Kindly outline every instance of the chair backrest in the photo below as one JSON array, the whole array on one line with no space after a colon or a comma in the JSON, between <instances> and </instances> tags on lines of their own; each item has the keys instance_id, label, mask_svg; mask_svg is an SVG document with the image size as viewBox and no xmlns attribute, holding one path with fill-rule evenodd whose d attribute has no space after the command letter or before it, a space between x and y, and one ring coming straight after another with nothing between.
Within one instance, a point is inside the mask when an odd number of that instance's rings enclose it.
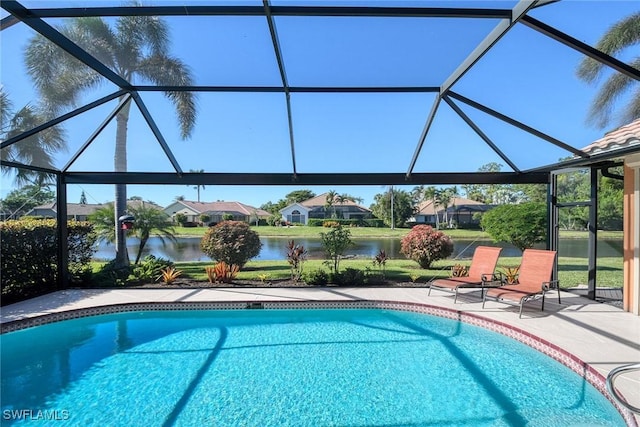
<instances>
[{"instance_id":1,"label":"chair backrest","mask_svg":"<svg viewBox=\"0 0 640 427\"><path fill-rule=\"evenodd\" d=\"M551 280L556 258L556 251L532 249L525 249L523 253L522 260L519 271L518 280L519 285L538 287L543 283Z\"/></svg>"},{"instance_id":2,"label":"chair backrest","mask_svg":"<svg viewBox=\"0 0 640 427\"><path fill-rule=\"evenodd\" d=\"M475 250L468 273L468 277L472 279L478 279L480 282L482 274L492 274L494 271L502 248L498 247L478 246Z\"/></svg>"}]
</instances>

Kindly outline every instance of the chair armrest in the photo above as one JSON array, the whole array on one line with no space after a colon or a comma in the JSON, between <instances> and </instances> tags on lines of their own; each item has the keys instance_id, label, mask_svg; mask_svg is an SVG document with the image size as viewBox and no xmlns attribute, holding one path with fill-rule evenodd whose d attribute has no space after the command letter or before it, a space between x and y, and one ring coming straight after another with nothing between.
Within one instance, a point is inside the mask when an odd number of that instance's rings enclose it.
<instances>
[{"instance_id":1,"label":"chair armrest","mask_svg":"<svg viewBox=\"0 0 640 427\"><path fill-rule=\"evenodd\" d=\"M501 286L504 284L503 281L502 273L498 272L499 273L493 273L481 274L481 279L483 283L488 283L499 282Z\"/></svg>"},{"instance_id":2,"label":"chair armrest","mask_svg":"<svg viewBox=\"0 0 640 427\"><path fill-rule=\"evenodd\" d=\"M559 280L553 280L551 281L543 282L541 287L543 291L549 291L550 289L554 289L559 290Z\"/></svg>"}]
</instances>

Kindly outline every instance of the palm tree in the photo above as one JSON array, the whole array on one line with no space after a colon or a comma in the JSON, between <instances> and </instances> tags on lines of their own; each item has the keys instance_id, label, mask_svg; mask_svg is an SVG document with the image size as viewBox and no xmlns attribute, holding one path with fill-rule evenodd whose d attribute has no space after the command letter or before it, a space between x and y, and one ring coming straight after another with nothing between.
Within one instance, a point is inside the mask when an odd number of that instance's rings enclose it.
<instances>
[{"instance_id":1,"label":"palm tree","mask_svg":"<svg viewBox=\"0 0 640 427\"><path fill-rule=\"evenodd\" d=\"M96 210L89 215L88 214L88 219L94 226L98 241L104 241L110 243L114 243L116 238L115 227L116 222L115 219L115 208L113 203L110 203L102 208Z\"/></svg>"},{"instance_id":2,"label":"palm tree","mask_svg":"<svg viewBox=\"0 0 640 427\"><path fill-rule=\"evenodd\" d=\"M364 200L362 198L349 195L345 193L339 194L334 191L330 191L331 197L331 205L333 208L333 218L337 217L336 209L335 205L342 205L350 201L356 203L360 203ZM329 198L329 194L327 197Z\"/></svg>"},{"instance_id":3,"label":"palm tree","mask_svg":"<svg viewBox=\"0 0 640 427\"><path fill-rule=\"evenodd\" d=\"M640 117L640 89L636 80L620 73L613 73L602 85L591 106L588 118L591 122L602 128L610 123L615 101L627 90L634 90L633 94L625 108L619 113L620 124L628 123ZM640 11L616 23L604 34L595 47L599 50L611 56L640 43ZM578 67L577 74L579 78L589 83L595 84L607 68L602 63L590 58L585 58ZM629 65L640 70L640 56L634 55Z\"/></svg>"},{"instance_id":4,"label":"palm tree","mask_svg":"<svg viewBox=\"0 0 640 427\"><path fill-rule=\"evenodd\" d=\"M439 190L433 186L429 186L424 189L424 200L431 200L435 215L436 229L439 229L439 217L438 213L437 208L439 204L438 193Z\"/></svg>"},{"instance_id":5,"label":"palm tree","mask_svg":"<svg viewBox=\"0 0 640 427\"><path fill-rule=\"evenodd\" d=\"M175 243L176 239L173 227L168 217L161 211L155 208L146 206L143 202L139 207L129 207L128 211L135 217L134 228L126 232L131 236L137 237L140 241L138 251L136 255L135 264L139 263L143 251L149 238L152 233L158 236L165 245L165 238ZM115 224L115 208L113 202L97 210L89 215L89 221L93 223L99 240L113 243L116 241Z\"/></svg>"},{"instance_id":6,"label":"palm tree","mask_svg":"<svg viewBox=\"0 0 640 427\"><path fill-rule=\"evenodd\" d=\"M169 28L161 18L149 16L124 16L116 19L113 26L100 17L89 17L77 18L58 28L60 32L128 81L147 81L158 85L185 86L192 84L191 72L184 63L168 54L169 40ZM51 44L47 39L38 35L30 40L26 52L27 69L43 99L52 111L57 112L64 106L73 105L82 92L97 87L104 80L95 72L85 67L79 67L77 61ZM165 92L166 97L174 104L180 125L182 139L188 138L192 132L196 116L195 95L189 92ZM116 116L116 145L114 159L114 171L121 172L127 171L127 128L131 104L127 103ZM126 266L129 262L127 254L124 232L117 226L118 222L114 219L116 234L116 266ZM115 218L122 216L126 208L126 184L116 184L115 189Z\"/></svg>"},{"instance_id":7,"label":"palm tree","mask_svg":"<svg viewBox=\"0 0 640 427\"><path fill-rule=\"evenodd\" d=\"M54 169L54 153L65 148L64 134L60 127L56 126L35 134L3 149L1 155L2 160ZM13 106L6 92L0 87L0 140L6 140L46 122L46 115L39 109L27 104L18 111L13 111ZM25 169L17 169L14 179L16 184L20 186L30 184L37 185L41 187L52 182L52 175ZM3 174L13 172L14 168L3 168Z\"/></svg>"},{"instance_id":8,"label":"palm tree","mask_svg":"<svg viewBox=\"0 0 640 427\"><path fill-rule=\"evenodd\" d=\"M338 195L337 191L331 190L327 193L325 200L325 204L324 205L325 211L329 209L333 208L332 217L332 218L336 218L336 213L334 205L336 203L336 199Z\"/></svg>"},{"instance_id":9,"label":"palm tree","mask_svg":"<svg viewBox=\"0 0 640 427\"><path fill-rule=\"evenodd\" d=\"M174 233L174 229L167 215L158 209L146 206L143 202L139 207L135 208L131 207L129 210L135 219L133 233L140 241L138 252L134 263L138 264L145 246L151 234L154 233L161 241L164 246L166 238L173 242L177 241Z\"/></svg>"},{"instance_id":10,"label":"palm tree","mask_svg":"<svg viewBox=\"0 0 640 427\"><path fill-rule=\"evenodd\" d=\"M335 199L336 204L344 204L349 201L353 202L354 203L362 203L363 199L360 197L353 196L345 193L341 194L336 194Z\"/></svg>"},{"instance_id":11,"label":"palm tree","mask_svg":"<svg viewBox=\"0 0 640 427\"><path fill-rule=\"evenodd\" d=\"M200 202L200 188L201 186L203 190L205 189L205 185L203 184L195 184L197 185L193 188L197 190L197 201ZM192 173L204 173L204 170L202 169L196 170L190 169L189 172Z\"/></svg>"}]
</instances>

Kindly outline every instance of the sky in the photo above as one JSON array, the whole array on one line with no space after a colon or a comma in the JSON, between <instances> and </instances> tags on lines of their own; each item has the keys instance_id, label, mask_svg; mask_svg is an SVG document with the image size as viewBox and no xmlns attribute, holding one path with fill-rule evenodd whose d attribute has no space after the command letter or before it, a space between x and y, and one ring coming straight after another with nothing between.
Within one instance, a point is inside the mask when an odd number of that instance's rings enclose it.
<instances>
[{"instance_id":1,"label":"sky","mask_svg":"<svg viewBox=\"0 0 640 427\"><path fill-rule=\"evenodd\" d=\"M300 86L439 86L498 23L496 19L394 18L315 18L275 17L289 85ZM302 173L407 172L434 99L432 93L358 94L292 93L291 98L297 172ZM575 71L582 58L579 53L519 23L453 87L454 91L580 149L610 130L597 128L586 121L589 106L598 89L575 78ZM287 173L293 172L285 98L282 93L200 93L197 97L198 117L190 139L181 140L173 106L159 93L140 94L183 171ZM173 38L169 52L189 65L196 85L280 85L280 78L265 19L261 17L166 17ZM473 172L489 162L502 163L505 171L511 170L446 103L441 103L413 172ZM534 10L530 15L592 46L614 22L640 10L637 1L581 1L567 0ZM568 153L459 102L458 106L523 170L558 161ZM23 50L34 33L21 23L0 32L0 82L16 108L39 102L24 64ZM331 190L363 198L365 207L373 203L374 196L387 190L386 186L328 187L213 186L206 185L201 191L201 201L237 201L257 207L269 201L275 202L293 190L308 189L318 194ZM172 167L140 114L133 108L128 126L129 170L171 172ZM68 149L56 157L56 167L63 167L116 105L116 100L65 122ZM68 169L72 171L113 171L115 126L112 122ZM191 186L128 186L128 194L167 206L177 195L196 201L197 191ZM83 191L91 204L113 200L112 185L68 185L68 202L78 202ZM78 106L116 91L109 82L81 95ZM511 8L514 1L470 2L462 6ZM10 175L1 176L0 198L15 188ZM410 6L440 6L452 3L434 2L403 2ZM50 5L82 6L79 1L46 3ZM318 2L274 2L274 4L318 4ZM619 52L618 59L628 60L632 52ZM48 20L54 27L64 23L60 20ZM151 4L178 4L158 1ZM25 0L24 5L40 4ZM373 6L391 3L371 2ZM107 6L118 2L100 2Z\"/></svg>"}]
</instances>

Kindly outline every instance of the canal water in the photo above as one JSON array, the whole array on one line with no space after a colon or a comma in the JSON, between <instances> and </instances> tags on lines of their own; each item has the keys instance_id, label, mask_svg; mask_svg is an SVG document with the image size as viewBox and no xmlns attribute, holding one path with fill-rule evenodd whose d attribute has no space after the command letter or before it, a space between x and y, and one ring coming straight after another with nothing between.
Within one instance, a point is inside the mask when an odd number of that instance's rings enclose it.
<instances>
[{"instance_id":1,"label":"canal water","mask_svg":"<svg viewBox=\"0 0 640 427\"><path fill-rule=\"evenodd\" d=\"M200 237L179 238L177 243L167 242L164 246L159 238L151 236L146 245L143 256L151 254L173 261L211 261L200 249ZM400 252L400 239L361 238L352 240L356 243L346 251L346 255L361 258L373 258L382 248L391 259L402 259L406 258ZM504 247L501 256L510 257L516 257L521 255L521 251L512 245L494 243L490 240L480 240L454 239L454 253L451 258L470 258L478 245ZM289 238L275 237L261 237L262 247L260 254L255 260L286 260L286 248ZM588 258L588 245L586 239L561 239L559 245L559 255L565 257ZM606 240L598 240L598 257L613 257L622 256L622 239ZM296 244L302 244L308 251L310 259L324 259L325 255L319 238L295 239ZM98 245L94 260L111 260L115 255L115 247L103 242ZM130 258L134 259L138 249L138 239L128 239L127 244Z\"/></svg>"}]
</instances>

